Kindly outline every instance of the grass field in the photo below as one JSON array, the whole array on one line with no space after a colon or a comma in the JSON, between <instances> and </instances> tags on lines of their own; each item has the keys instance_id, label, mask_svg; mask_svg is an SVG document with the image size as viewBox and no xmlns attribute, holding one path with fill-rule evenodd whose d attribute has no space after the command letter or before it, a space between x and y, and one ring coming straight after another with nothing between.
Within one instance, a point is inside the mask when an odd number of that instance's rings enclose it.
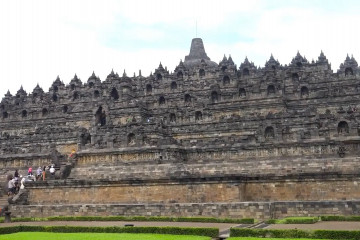
<instances>
[{"instance_id":1,"label":"grass field","mask_svg":"<svg viewBox=\"0 0 360 240\"><path fill-rule=\"evenodd\" d=\"M19 233L0 235L0 240L85 240L83 239L90 240L210 240L210 237L197 236L181 235L171 235L149 234L134 234L120 233L122 234L114 233L57 233L35 232L23 232Z\"/></svg>"},{"instance_id":2,"label":"grass field","mask_svg":"<svg viewBox=\"0 0 360 240\"><path fill-rule=\"evenodd\" d=\"M291 238L264 238L248 237L229 237L231 238L227 238L227 240L327 240L325 239L317 239L301 238L295 238L297 239Z\"/></svg>"}]
</instances>

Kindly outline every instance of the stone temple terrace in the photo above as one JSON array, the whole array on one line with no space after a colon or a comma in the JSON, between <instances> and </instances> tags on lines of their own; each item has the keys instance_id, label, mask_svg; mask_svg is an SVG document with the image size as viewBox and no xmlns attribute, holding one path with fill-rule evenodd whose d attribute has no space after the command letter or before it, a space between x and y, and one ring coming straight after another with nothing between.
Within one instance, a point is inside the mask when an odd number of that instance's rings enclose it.
<instances>
[{"instance_id":1,"label":"stone temple terrace","mask_svg":"<svg viewBox=\"0 0 360 240\"><path fill-rule=\"evenodd\" d=\"M229 56L216 63L207 56L202 39L196 38L191 43L190 52L172 72L160 64L150 76L118 74L113 71L103 81L93 72L87 80L81 81L77 75L66 85L58 76L46 93L39 85L29 94L21 88L13 95L8 92L0 103L0 166L2 182L17 169L21 175L27 175L28 169L53 165L57 171L52 176L45 167L46 178L34 182L28 181L20 192L9 199L9 212L18 217L132 215L153 216L204 216L238 218L249 217L263 219L291 216L360 214L360 80L358 62L349 55L334 73L323 51L316 60L310 62L298 52L289 64L282 65L271 55L264 67L257 67L246 58L238 67Z\"/></svg>"}]
</instances>

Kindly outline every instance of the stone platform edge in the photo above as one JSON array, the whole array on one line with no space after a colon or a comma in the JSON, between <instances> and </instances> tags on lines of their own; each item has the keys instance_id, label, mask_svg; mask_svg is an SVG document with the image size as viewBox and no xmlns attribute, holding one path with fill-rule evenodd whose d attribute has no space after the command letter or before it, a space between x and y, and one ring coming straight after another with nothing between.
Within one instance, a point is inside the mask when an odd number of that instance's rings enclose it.
<instances>
[{"instance_id":1,"label":"stone platform edge","mask_svg":"<svg viewBox=\"0 0 360 240\"><path fill-rule=\"evenodd\" d=\"M281 218L291 216L311 216L334 215L360 215L360 200L347 201L287 201L265 202L241 202L223 203L219 202L215 203L168 203L164 204L160 203L154 204L78 204L40 205L10 205L9 209L12 213L12 217L39 217L62 216L157 216L194 217L238 218L253 218L262 220L266 219Z\"/></svg>"}]
</instances>

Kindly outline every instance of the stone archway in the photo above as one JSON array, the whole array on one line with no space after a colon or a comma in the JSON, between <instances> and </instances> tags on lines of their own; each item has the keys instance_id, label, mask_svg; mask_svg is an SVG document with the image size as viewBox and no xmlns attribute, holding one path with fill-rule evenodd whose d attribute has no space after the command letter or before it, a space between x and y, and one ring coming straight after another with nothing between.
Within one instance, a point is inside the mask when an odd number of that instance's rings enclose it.
<instances>
[{"instance_id":1,"label":"stone archway","mask_svg":"<svg viewBox=\"0 0 360 240\"><path fill-rule=\"evenodd\" d=\"M292 76L292 80L294 81L298 81L300 79L298 73L293 73Z\"/></svg>"},{"instance_id":2,"label":"stone archway","mask_svg":"<svg viewBox=\"0 0 360 240\"><path fill-rule=\"evenodd\" d=\"M95 90L94 93L94 97L96 98L100 97L100 93L99 90Z\"/></svg>"},{"instance_id":3,"label":"stone archway","mask_svg":"<svg viewBox=\"0 0 360 240\"><path fill-rule=\"evenodd\" d=\"M301 97L304 98L309 96L309 91L307 87L305 86L304 85L301 89Z\"/></svg>"},{"instance_id":4,"label":"stone archway","mask_svg":"<svg viewBox=\"0 0 360 240\"><path fill-rule=\"evenodd\" d=\"M196 111L195 114L195 121L201 121L203 117L202 114L202 112L200 111Z\"/></svg>"},{"instance_id":5,"label":"stone archway","mask_svg":"<svg viewBox=\"0 0 360 240\"><path fill-rule=\"evenodd\" d=\"M267 94L268 96L275 95L275 91L276 93L274 85L269 85L267 89Z\"/></svg>"},{"instance_id":6,"label":"stone archway","mask_svg":"<svg viewBox=\"0 0 360 240\"><path fill-rule=\"evenodd\" d=\"M114 86L114 89L113 87L110 94L112 98L112 99L117 100L119 99L119 95L117 90Z\"/></svg>"},{"instance_id":7,"label":"stone archway","mask_svg":"<svg viewBox=\"0 0 360 240\"><path fill-rule=\"evenodd\" d=\"M26 110L23 110L21 115L22 115L23 118L26 118L28 114Z\"/></svg>"},{"instance_id":8,"label":"stone archway","mask_svg":"<svg viewBox=\"0 0 360 240\"><path fill-rule=\"evenodd\" d=\"M183 78L183 74L182 71L180 71L177 73L177 77L181 79Z\"/></svg>"},{"instance_id":9,"label":"stone archway","mask_svg":"<svg viewBox=\"0 0 360 240\"><path fill-rule=\"evenodd\" d=\"M147 84L146 87L146 94L151 94L152 92L152 85L151 84Z\"/></svg>"},{"instance_id":10,"label":"stone archway","mask_svg":"<svg viewBox=\"0 0 360 240\"><path fill-rule=\"evenodd\" d=\"M172 89L170 90L174 90L177 89L177 84L174 80L171 84L170 88Z\"/></svg>"},{"instance_id":11,"label":"stone archway","mask_svg":"<svg viewBox=\"0 0 360 240\"><path fill-rule=\"evenodd\" d=\"M266 126L265 133L265 139L273 139L275 136L274 128L272 126L268 126L267 128Z\"/></svg>"},{"instance_id":12,"label":"stone archway","mask_svg":"<svg viewBox=\"0 0 360 240\"><path fill-rule=\"evenodd\" d=\"M171 113L170 116L170 122L175 123L176 121L176 117L175 113Z\"/></svg>"},{"instance_id":13,"label":"stone archway","mask_svg":"<svg viewBox=\"0 0 360 240\"><path fill-rule=\"evenodd\" d=\"M229 75L228 77L227 75L223 77L223 85L225 86L230 84L230 80Z\"/></svg>"},{"instance_id":14,"label":"stone archway","mask_svg":"<svg viewBox=\"0 0 360 240\"><path fill-rule=\"evenodd\" d=\"M185 94L184 99L185 104L190 104L191 102L191 98L190 94Z\"/></svg>"},{"instance_id":15,"label":"stone archway","mask_svg":"<svg viewBox=\"0 0 360 240\"><path fill-rule=\"evenodd\" d=\"M212 91L211 96L211 102L213 103L217 103L218 101L218 95L217 91Z\"/></svg>"},{"instance_id":16,"label":"stone archway","mask_svg":"<svg viewBox=\"0 0 360 240\"><path fill-rule=\"evenodd\" d=\"M136 142L135 135L134 133L130 133L129 135L128 133L127 140L127 144L130 145L135 145Z\"/></svg>"},{"instance_id":17,"label":"stone archway","mask_svg":"<svg viewBox=\"0 0 360 240\"><path fill-rule=\"evenodd\" d=\"M353 75L353 71L351 67L349 67L345 69L345 76L349 76Z\"/></svg>"},{"instance_id":18,"label":"stone archway","mask_svg":"<svg viewBox=\"0 0 360 240\"><path fill-rule=\"evenodd\" d=\"M340 121L338 124L337 130L338 134L343 135L345 135L349 133L349 126L347 122L345 121Z\"/></svg>"},{"instance_id":19,"label":"stone archway","mask_svg":"<svg viewBox=\"0 0 360 240\"><path fill-rule=\"evenodd\" d=\"M245 98L246 96L246 90L244 88L240 88L239 91L239 97L241 98Z\"/></svg>"},{"instance_id":20,"label":"stone archway","mask_svg":"<svg viewBox=\"0 0 360 240\"><path fill-rule=\"evenodd\" d=\"M165 96L160 96L159 101L159 105L165 105L166 101L164 97Z\"/></svg>"},{"instance_id":21,"label":"stone archway","mask_svg":"<svg viewBox=\"0 0 360 240\"><path fill-rule=\"evenodd\" d=\"M101 105L96 112L95 115L95 125L99 125L102 126L106 125L106 114Z\"/></svg>"},{"instance_id":22,"label":"stone archway","mask_svg":"<svg viewBox=\"0 0 360 240\"><path fill-rule=\"evenodd\" d=\"M43 108L42 111L42 116L44 117L48 115L48 109L47 108Z\"/></svg>"},{"instance_id":23,"label":"stone archway","mask_svg":"<svg viewBox=\"0 0 360 240\"><path fill-rule=\"evenodd\" d=\"M241 75L245 76L249 76L250 74L250 73L248 68L244 68L242 72L243 74Z\"/></svg>"}]
</instances>

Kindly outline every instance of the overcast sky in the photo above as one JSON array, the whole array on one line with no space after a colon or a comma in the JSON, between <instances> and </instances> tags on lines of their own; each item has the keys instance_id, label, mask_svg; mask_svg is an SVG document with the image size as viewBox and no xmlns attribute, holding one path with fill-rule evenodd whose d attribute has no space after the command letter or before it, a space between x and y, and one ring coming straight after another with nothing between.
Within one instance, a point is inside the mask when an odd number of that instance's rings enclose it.
<instances>
[{"instance_id":1,"label":"overcast sky","mask_svg":"<svg viewBox=\"0 0 360 240\"><path fill-rule=\"evenodd\" d=\"M94 70L103 82L112 69L121 75L124 70L131 76L140 69L145 77L159 65L160 61L172 71L183 57L188 54L192 37L196 37L196 20L197 22L197 36L203 39L208 56L215 62L219 62L224 54L231 55L235 63L239 66L246 56L258 66L263 66L272 53L283 65L288 64L298 51L310 61L317 58L322 49L332 65L332 69L336 72L339 66L345 59L347 53L354 55L355 59L360 60L360 1L342 0L303 0L299 1L253 0L240 1L184 0L179 1L135 0L128 1L112 0L35 0L13 1L1 0L0 5L0 72L1 80L0 97L9 89L13 96L22 85L29 94L38 83L46 92L58 74L63 82L68 84L75 74L85 83Z\"/></svg>"}]
</instances>

